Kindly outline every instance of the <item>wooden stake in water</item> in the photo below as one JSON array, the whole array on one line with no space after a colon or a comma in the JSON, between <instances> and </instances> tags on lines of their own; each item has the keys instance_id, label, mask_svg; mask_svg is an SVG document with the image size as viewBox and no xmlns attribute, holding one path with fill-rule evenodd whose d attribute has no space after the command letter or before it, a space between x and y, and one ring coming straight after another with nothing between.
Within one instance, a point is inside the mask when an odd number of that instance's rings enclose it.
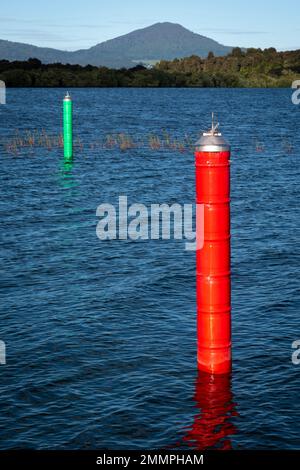
<instances>
[{"instance_id":1,"label":"wooden stake in water","mask_svg":"<svg viewBox=\"0 0 300 470\"><path fill-rule=\"evenodd\" d=\"M67 93L63 100L63 129L64 151L64 159L71 159L73 155L73 150L72 127L72 101L71 97L68 92Z\"/></svg>"}]
</instances>

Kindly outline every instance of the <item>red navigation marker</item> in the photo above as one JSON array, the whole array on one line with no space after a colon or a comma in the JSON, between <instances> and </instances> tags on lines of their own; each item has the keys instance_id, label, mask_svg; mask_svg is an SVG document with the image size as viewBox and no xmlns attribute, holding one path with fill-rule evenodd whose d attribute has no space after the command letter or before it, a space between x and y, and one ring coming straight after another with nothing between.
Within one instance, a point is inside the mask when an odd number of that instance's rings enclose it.
<instances>
[{"instance_id":1,"label":"red navigation marker","mask_svg":"<svg viewBox=\"0 0 300 470\"><path fill-rule=\"evenodd\" d=\"M204 219L197 216L197 235L204 239L202 246L198 245L196 253L197 277L197 324L198 346L197 360L199 369L214 374L223 374L231 372L231 295L230 272L230 147L218 130L213 121L211 130L204 133L196 144L195 160L196 170L196 203L204 206Z\"/></svg>"}]
</instances>

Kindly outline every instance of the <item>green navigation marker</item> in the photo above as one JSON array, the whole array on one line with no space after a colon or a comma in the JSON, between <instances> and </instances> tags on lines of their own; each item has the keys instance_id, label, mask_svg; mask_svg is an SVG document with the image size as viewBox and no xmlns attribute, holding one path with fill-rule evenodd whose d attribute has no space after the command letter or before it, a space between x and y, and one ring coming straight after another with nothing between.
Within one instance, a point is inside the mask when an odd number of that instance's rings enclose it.
<instances>
[{"instance_id":1,"label":"green navigation marker","mask_svg":"<svg viewBox=\"0 0 300 470\"><path fill-rule=\"evenodd\" d=\"M63 100L63 130L64 152L64 159L71 159L73 155L72 126L72 101L71 97L68 92L67 93Z\"/></svg>"}]
</instances>

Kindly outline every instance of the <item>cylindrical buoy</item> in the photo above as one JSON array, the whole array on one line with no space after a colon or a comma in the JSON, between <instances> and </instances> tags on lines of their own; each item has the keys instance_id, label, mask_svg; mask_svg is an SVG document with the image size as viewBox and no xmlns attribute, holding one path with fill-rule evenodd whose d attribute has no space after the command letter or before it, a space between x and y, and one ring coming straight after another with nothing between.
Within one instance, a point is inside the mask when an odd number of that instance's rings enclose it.
<instances>
[{"instance_id":1,"label":"cylindrical buoy","mask_svg":"<svg viewBox=\"0 0 300 470\"><path fill-rule=\"evenodd\" d=\"M231 292L230 269L230 147L218 130L218 126L213 121L211 130L203 134L196 144L195 160L196 170L196 203L204 206L204 219L197 216L196 225L197 237L201 232L202 245L196 250L197 306L197 334L198 340L197 355L198 369L213 374L225 374L231 372Z\"/></svg>"},{"instance_id":2,"label":"cylindrical buoy","mask_svg":"<svg viewBox=\"0 0 300 470\"><path fill-rule=\"evenodd\" d=\"M68 92L67 93L63 100L63 131L64 153L64 159L71 159L73 155L73 151L72 130L72 101L71 97Z\"/></svg>"}]
</instances>

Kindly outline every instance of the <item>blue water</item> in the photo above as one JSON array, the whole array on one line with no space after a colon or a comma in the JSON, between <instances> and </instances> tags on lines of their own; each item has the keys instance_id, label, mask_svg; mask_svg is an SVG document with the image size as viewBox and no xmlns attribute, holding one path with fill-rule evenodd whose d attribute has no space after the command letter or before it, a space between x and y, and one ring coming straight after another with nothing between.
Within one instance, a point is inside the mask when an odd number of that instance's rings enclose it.
<instances>
[{"instance_id":1,"label":"blue water","mask_svg":"<svg viewBox=\"0 0 300 470\"><path fill-rule=\"evenodd\" d=\"M58 134L61 128L61 98L66 90L50 89L10 89L7 94L7 106L0 106L1 246L1 310L0 339L6 343L6 365L0 365L0 448L67 449L140 449L169 448L300 449L298 426L300 415L298 395L300 367L291 364L292 342L300 338L299 263L299 169L300 147L299 125L300 107L291 103L291 90L165 89L74 89L74 133L85 145L76 151L73 165L64 165L61 149L21 148L17 156L7 152L5 144L16 132L44 128L48 134ZM103 202L117 204L119 195L128 195L128 203L192 203L194 199L194 159L192 151L155 150L142 146L123 152L119 148L106 149L88 144L109 133L122 132L141 137L167 129L173 137L182 138L187 132L195 141L200 130L207 128L211 110L216 110L224 134L232 145L232 278L233 370L231 379L221 378L214 381L198 375L196 365L195 253L184 250L184 241L175 240L141 241L100 241L96 235L96 207Z\"/></svg>"}]
</instances>

